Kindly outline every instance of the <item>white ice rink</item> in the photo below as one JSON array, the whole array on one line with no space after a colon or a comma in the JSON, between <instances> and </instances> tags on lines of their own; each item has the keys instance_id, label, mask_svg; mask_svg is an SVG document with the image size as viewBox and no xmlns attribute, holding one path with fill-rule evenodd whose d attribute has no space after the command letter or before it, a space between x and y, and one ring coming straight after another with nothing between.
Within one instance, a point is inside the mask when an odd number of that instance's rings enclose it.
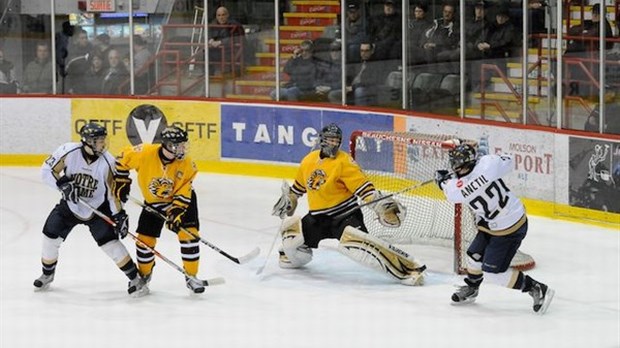
<instances>
[{"instance_id":1,"label":"white ice rink","mask_svg":"<svg viewBox=\"0 0 620 348\"><path fill-rule=\"evenodd\" d=\"M258 246L262 249L260 257L245 265L237 265L205 246L201 246L202 256L199 277L226 277L227 284L210 288L201 296L189 296L183 276L163 262L158 261L148 296L137 299L126 296L126 278L97 246L85 227L76 228L61 248L55 281L47 292L33 292L32 281L41 274L40 251L42 224L61 194L41 184L38 168L2 168L0 172L0 252L1 348L70 348L275 347L289 348L306 347L476 347L620 347L620 233L614 230L536 217L530 217L530 231L521 248L536 258L538 266L528 273L556 289L556 296L545 317L533 314L529 295L485 284L475 304L462 307L450 306L450 296L461 279L451 273L448 250L419 249L417 256L430 267L426 286L413 288L400 285L380 274L356 264L336 252L334 243L324 243L308 266L300 270L278 269L275 249L261 278L254 274L264 262L280 220L270 215L271 207L279 196L281 180L219 175L200 173L195 183L199 201L203 237L233 255L241 255ZM175 262L181 264L178 242L172 233L164 231L156 248ZM129 202L127 207L134 230L139 210ZM134 246L128 237L124 242L134 257ZM297 212L305 212L307 206L303 203ZM132 195L140 197L134 186Z\"/></svg>"}]
</instances>

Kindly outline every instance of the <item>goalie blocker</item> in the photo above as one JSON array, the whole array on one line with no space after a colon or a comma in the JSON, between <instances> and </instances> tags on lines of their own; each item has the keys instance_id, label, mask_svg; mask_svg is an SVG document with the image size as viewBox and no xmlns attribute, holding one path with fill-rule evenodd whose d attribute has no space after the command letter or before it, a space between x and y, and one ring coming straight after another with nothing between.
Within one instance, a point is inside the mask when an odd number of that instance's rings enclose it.
<instances>
[{"instance_id":1,"label":"goalie blocker","mask_svg":"<svg viewBox=\"0 0 620 348\"><path fill-rule=\"evenodd\" d=\"M361 264L386 273L406 285L415 286L423 284L423 272L427 267L420 264L408 253L390 244L351 226L346 225L340 239L338 250L344 255ZM281 268L299 268L310 262L313 256L312 249L305 242L301 219L297 216L285 219L281 227L282 245L279 251L279 263Z\"/></svg>"}]
</instances>

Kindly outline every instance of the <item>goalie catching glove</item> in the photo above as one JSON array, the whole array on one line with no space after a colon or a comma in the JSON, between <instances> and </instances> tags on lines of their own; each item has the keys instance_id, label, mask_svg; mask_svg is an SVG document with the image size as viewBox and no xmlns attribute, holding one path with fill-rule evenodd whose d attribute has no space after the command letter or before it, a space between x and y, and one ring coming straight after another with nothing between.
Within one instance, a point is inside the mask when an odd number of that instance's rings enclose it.
<instances>
[{"instance_id":1,"label":"goalie catching glove","mask_svg":"<svg viewBox=\"0 0 620 348\"><path fill-rule=\"evenodd\" d=\"M292 216L297 206L298 201L298 197L295 193L291 192L289 184L284 180L281 188L282 192L282 195L274 206L272 211L272 215L280 217L282 219L286 218L286 216Z\"/></svg>"},{"instance_id":2,"label":"goalie catching glove","mask_svg":"<svg viewBox=\"0 0 620 348\"><path fill-rule=\"evenodd\" d=\"M383 226L391 228L399 228L406 215L406 207L392 197L381 199L386 196L379 191L376 191L374 195L370 196L370 198L366 203L380 200L380 201L370 205L377 215L379 221Z\"/></svg>"}]
</instances>

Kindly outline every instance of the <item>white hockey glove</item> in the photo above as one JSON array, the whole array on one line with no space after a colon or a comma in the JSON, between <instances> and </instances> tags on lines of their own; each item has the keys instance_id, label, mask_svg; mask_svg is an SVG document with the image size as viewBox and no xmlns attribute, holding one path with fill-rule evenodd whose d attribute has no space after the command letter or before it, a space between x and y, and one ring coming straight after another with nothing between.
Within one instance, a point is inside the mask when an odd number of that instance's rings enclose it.
<instances>
[{"instance_id":1,"label":"white hockey glove","mask_svg":"<svg viewBox=\"0 0 620 348\"><path fill-rule=\"evenodd\" d=\"M297 206L297 202L298 196L294 193L290 191L290 185L284 180L281 188L282 192L282 195L274 206L272 212L272 216L277 216L283 219L287 216L292 216Z\"/></svg>"},{"instance_id":2,"label":"white hockey glove","mask_svg":"<svg viewBox=\"0 0 620 348\"><path fill-rule=\"evenodd\" d=\"M374 205L373 209L376 213L378 217L379 221L383 226L391 228L398 228L404 220L406 216L406 207L392 197L381 200ZM373 197L373 200L377 200L384 196L380 191L377 191Z\"/></svg>"}]
</instances>

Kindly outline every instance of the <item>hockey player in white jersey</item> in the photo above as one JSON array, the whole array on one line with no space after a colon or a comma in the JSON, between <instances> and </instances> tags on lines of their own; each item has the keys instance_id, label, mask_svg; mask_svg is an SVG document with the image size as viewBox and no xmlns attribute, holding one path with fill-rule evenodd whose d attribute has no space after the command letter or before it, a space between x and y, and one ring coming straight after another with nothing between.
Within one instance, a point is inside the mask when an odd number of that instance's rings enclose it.
<instances>
[{"instance_id":1,"label":"hockey player in white jersey","mask_svg":"<svg viewBox=\"0 0 620 348\"><path fill-rule=\"evenodd\" d=\"M128 216L113 195L112 187L115 158L107 151L107 132L105 128L95 123L88 123L80 129L81 143L67 143L59 147L42 165L42 179L49 186L60 191L63 197L50 213L43 228L42 263L42 275L34 281L35 290L47 289L54 278L60 246L74 227L79 224L87 225L93 237L99 246L129 278L128 293L136 296L140 295L144 284L133 261L124 245L120 242L119 237L126 237L128 230ZM96 215L85 205L79 203L80 199L112 218L116 224L115 228Z\"/></svg>"},{"instance_id":2,"label":"hockey player in white jersey","mask_svg":"<svg viewBox=\"0 0 620 348\"><path fill-rule=\"evenodd\" d=\"M471 303L477 297L480 285L484 279L491 283L522 291L532 296L534 313L545 314L555 292L546 285L515 269L510 269L510 264L527 232L528 224L526 213L522 201L509 190L502 178L515 167L511 156L487 155L477 158L476 150L471 144L460 144L448 154L453 174L446 170L437 170L436 175L436 182L451 203L461 203L471 209L476 217L478 233L467 250L468 261L465 281L466 285L461 287L451 296L454 304Z\"/></svg>"}]
</instances>

